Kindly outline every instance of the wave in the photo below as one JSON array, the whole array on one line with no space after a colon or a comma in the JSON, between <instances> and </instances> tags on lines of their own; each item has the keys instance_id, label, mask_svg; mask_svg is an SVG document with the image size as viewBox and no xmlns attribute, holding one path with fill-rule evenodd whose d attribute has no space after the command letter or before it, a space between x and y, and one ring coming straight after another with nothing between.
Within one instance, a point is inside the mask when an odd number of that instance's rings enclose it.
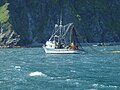
<instances>
[{"instance_id":1,"label":"wave","mask_svg":"<svg viewBox=\"0 0 120 90\"><path fill-rule=\"evenodd\" d=\"M98 87L101 88L116 88L114 89L118 88L118 86L114 86L110 85L106 86L106 85L95 84L91 85L96 88Z\"/></svg>"},{"instance_id":2,"label":"wave","mask_svg":"<svg viewBox=\"0 0 120 90\"><path fill-rule=\"evenodd\" d=\"M18 66L15 66L15 69L20 69L22 67Z\"/></svg>"},{"instance_id":3,"label":"wave","mask_svg":"<svg viewBox=\"0 0 120 90\"><path fill-rule=\"evenodd\" d=\"M21 66L14 66L15 70L21 71L19 70L21 70Z\"/></svg>"},{"instance_id":4,"label":"wave","mask_svg":"<svg viewBox=\"0 0 120 90\"><path fill-rule=\"evenodd\" d=\"M28 75L31 76L47 76L47 75L41 72L35 71L37 72L32 72Z\"/></svg>"}]
</instances>

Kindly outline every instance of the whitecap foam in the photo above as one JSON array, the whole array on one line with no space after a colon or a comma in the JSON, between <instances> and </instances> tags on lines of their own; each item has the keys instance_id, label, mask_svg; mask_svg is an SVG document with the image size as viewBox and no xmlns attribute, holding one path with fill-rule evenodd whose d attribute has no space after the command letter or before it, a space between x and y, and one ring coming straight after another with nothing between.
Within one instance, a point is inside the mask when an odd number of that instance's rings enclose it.
<instances>
[{"instance_id":1,"label":"whitecap foam","mask_svg":"<svg viewBox=\"0 0 120 90\"><path fill-rule=\"evenodd\" d=\"M15 66L14 68L19 71L21 70L21 67L19 66Z\"/></svg>"},{"instance_id":2,"label":"whitecap foam","mask_svg":"<svg viewBox=\"0 0 120 90\"><path fill-rule=\"evenodd\" d=\"M108 87L114 88L118 88L118 86L114 86L110 85Z\"/></svg>"},{"instance_id":3,"label":"whitecap foam","mask_svg":"<svg viewBox=\"0 0 120 90\"><path fill-rule=\"evenodd\" d=\"M74 72L73 73L77 71L74 70L70 70L70 72Z\"/></svg>"},{"instance_id":4,"label":"whitecap foam","mask_svg":"<svg viewBox=\"0 0 120 90\"><path fill-rule=\"evenodd\" d=\"M18 66L15 66L15 69L20 69L22 67Z\"/></svg>"},{"instance_id":5,"label":"whitecap foam","mask_svg":"<svg viewBox=\"0 0 120 90\"><path fill-rule=\"evenodd\" d=\"M67 82L71 80L72 79L66 79Z\"/></svg>"},{"instance_id":6,"label":"whitecap foam","mask_svg":"<svg viewBox=\"0 0 120 90\"><path fill-rule=\"evenodd\" d=\"M98 87L103 88L118 88L118 86L114 86L110 85L109 86L96 84L91 85L96 88Z\"/></svg>"},{"instance_id":7,"label":"whitecap foam","mask_svg":"<svg viewBox=\"0 0 120 90\"><path fill-rule=\"evenodd\" d=\"M99 84L94 84L91 86L95 87L98 87Z\"/></svg>"},{"instance_id":8,"label":"whitecap foam","mask_svg":"<svg viewBox=\"0 0 120 90\"><path fill-rule=\"evenodd\" d=\"M37 72L32 72L28 75L31 76L46 76L44 73L36 71Z\"/></svg>"},{"instance_id":9,"label":"whitecap foam","mask_svg":"<svg viewBox=\"0 0 120 90\"><path fill-rule=\"evenodd\" d=\"M92 90L98 90L96 89L89 89Z\"/></svg>"},{"instance_id":10,"label":"whitecap foam","mask_svg":"<svg viewBox=\"0 0 120 90\"><path fill-rule=\"evenodd\" d=\"M102 88L106 87L108 86L102 85L99 86Z\"/></svg>"}]
</instances>

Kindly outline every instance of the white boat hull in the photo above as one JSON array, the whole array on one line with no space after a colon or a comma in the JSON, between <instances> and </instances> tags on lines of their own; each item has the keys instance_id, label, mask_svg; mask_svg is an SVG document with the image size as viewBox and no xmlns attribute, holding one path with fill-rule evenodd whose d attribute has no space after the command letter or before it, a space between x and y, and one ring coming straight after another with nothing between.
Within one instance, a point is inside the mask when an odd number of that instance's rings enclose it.
<instances>
[{"instance_id":1,"label":"white boat hull","mask_svg":"<svg viewBox=\"0 0 120 90\"><path fill-rule=\"evenodd\" d=\"M56 49L43 47L46 53L49 54L78 54L82 52L82 50L77 50L65 49Z\"/></svg>"}]
</instances>

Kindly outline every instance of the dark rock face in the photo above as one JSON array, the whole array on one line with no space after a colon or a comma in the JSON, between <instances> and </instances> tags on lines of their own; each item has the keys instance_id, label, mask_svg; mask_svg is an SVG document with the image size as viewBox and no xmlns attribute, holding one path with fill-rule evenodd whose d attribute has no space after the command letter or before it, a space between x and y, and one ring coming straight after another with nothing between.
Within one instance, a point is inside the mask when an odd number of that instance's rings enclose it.
<instances>
[{"instance_id":1,"label":"dark rock face","mask_svg":"<svg viewBox=\"0 0 120 90\"><path fill-rule=\"evenodd\" d=\"M119 31L120 25L120 0L8 0L8 1L10 4L9 8L10 12L10 21L13 26L13 30L19 35L20 35L20 40L18 44L21 45L26 45L36 43L44 43L50 36L51 35L54 24L58 22L60 15L61 9L62 7L63 20L63 24L67 24L68 23L73 22L78 32L81 36L81 42L84 42L84 38L85 39L89 42L119 42L120 40L120 29Z\"/></svg>"}]
</instances>

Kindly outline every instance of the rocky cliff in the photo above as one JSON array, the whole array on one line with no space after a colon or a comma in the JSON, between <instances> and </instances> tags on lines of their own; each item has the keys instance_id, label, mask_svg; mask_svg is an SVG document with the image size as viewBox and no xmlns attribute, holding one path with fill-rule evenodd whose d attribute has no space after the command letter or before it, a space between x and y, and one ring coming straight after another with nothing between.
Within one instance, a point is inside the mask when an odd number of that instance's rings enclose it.
<instances>
[{"instance_id":1,"label":"rocky cliff","mask_svg":"<svg viewBox=\"0 0 120 90\"><path fill-rule=\"evenodd\" d=\"M120 0L0 0L1 4L0 5L4 4L6 2L10 3L9 8L10 22L13 27L12 29L13 29L16 34L20 35L20 39L18 43L16 44L21 45L28 45L33 44L44 43L50 36L55 23L57 23L59 19L61 10L62 10L63 18L63 24L67 24L68 23L73 22L78 32L81 36L81 42L84 42L84 38L85 39L89 42L119 42L120 40L120 29L119 31L120 25Z\"/></svg>"}]
</instances>

